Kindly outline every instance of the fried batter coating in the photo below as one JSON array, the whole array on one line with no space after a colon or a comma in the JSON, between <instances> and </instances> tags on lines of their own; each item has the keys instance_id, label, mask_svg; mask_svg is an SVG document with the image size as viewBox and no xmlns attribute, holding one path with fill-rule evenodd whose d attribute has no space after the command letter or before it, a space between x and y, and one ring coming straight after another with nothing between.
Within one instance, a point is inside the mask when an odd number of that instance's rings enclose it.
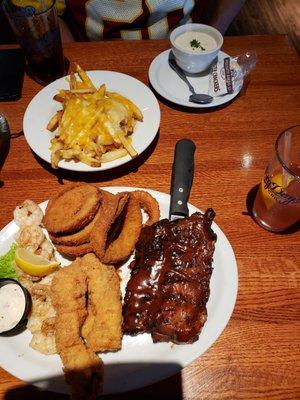
<instances>
[{"instance_id":1,"label":"fried batter coating","mask_svg":"<svg viewBox=\"0 0 300 400\"><path fill-rule=\"evenodd\" d=\"M105 191L103 194L103 198L101 207L103 211L101 217L98 218L92 230L90 237L90 243L94 251L100 260L104 256L107 237L110 228L115 218L117 210L120 206L120 196L116 196L110 193Z\"/></svg>"},{"instance_id":2,"label":"fried batter coating","mask_svg":"<svg viewBox=\"0 0 300 400\"><path fill-rule=\"evenodd\" d=\"M94 220L88 224L90 233L87 235L88 239L87 243L68 245L61 244L56 243L56 247L58 251L72 257L78 257L95 251L100 258L100 254L104 254L108 233L114 221L122 211L129 197L129 193L121 193L116 196L108 192L101 190L102 198L101 204ZM67 237L72 239L72 234ZM88 240L94 241L94 244L93 244ZM82 234L78 233L77 238Z\"/></svg>"},{"instance_id":3,"label":"fried batter coating","mask_svg":"<svg viewBox=\"0 0 300 400\"><path fill-rule=\"evenodd\" d=\"M55 197L50 200L47 206L43 220L43 224L48 231L52 233L68 233L80 230L93 219L100 205L101 193L98 188L92 185L84 183L69 184L61 190Z\"/></svg>"},{"instance_id":4,"label":"fried batter coating","mask_svg":"<svg viewBox=\"0 0 300 400\"><path fill-rule=\"evenodd\" d=\"M72 184L70 189L63 189L60 194L50 201L46 211L45 221L46 227L50 232L50 236L55 244L57 250L62 253L72 257L78 257L92 252L96 254L100 261L106 264L116 264L121 262L128 258L132 252L137 241L141 231L143 218L141 208L148 214L148 218L144 225L151 225L159 220L160 214L158 202L146 191L139 190L131 192L122 192L115 195L87 184ZM100 193L99 208L90 221L84 226L70 232L66 231L62 232L62 225L59 226L60 230L56 232L50 229L48 219L52 224L52 228L57 222L53 216L57 217L56 210L59 204L69 201L72 204L70 214L76 214L75 203L79 206L78 215L82 211L81 202L87 201L80 197L85 190L96 190ZM74 201L73 195L77 190L79 193L76 199L80 199Z\"/></svg>"},{"instance_id":5,"label":"fried batter coating","mask_svg":"<svg viewBox=\"0 0 300 400\"><path fill-rule=\"evenodd\" d=\"M60 354L64 367L63 369L65 373L67 383L71 386L71 400L97 400L102 393L103 385L103 364L101 359L91 351L86 348L82 342L61 352Z\"/></svg>"},{"instance_id":6,"label":"fried batter coating","mask_svg":"<svg viewBox=\"0 0 300 400\"><path fill-rule=\"evenodd\" d=\"M82 258L81 264L87 276L88 290L88 316L82 328L82 335L86 340L88 348L96 352L101 351L115 351L121 349L122 331L122 309L119 277L113 266L103 265L94 254L88 254Z\"/></svg>"},{"instance_id":7,"label":"fried batter coating","mask_svg":"<svg viewBox=\"0 0 300 400\"><path fill-rule=\"evenodd\" d=\"M116 195L118 200L118 204L117 209L115 216L116 219L120 214L121 214L129 199L130 193L128 192L121 192Z\"/></svg>"},{"instance_id":8,"label":"fried batter coating","mask_svg":"<svg viewBox=\"0 0 300 400\"><path fill-rule=\"evenodd\" d=\"M54 244L69 246L76 246L87 243L89 242L89 238L94 225L98 217L101 216L101 210L102 212L101 206L100 206L93 220L80 230L74 233L64 235L60 234L55 234L51 233L49 234L50 238Z\"/></svg>"},{"instance_id":9,"label":"fried batter coating","mask_svg":"<svg viewBox=\"0 0 300 400\"><path fill-rule=\"evenodd\" d=\"M77 259L70 265L61 269L54 277L51 287L51 292L52 302L57 312L55 322L55 337L57 350L62 360L67 381L71 386L71 399L83 400L94 399L102 392L103 366L102 362L94 353L87 349L81 336L81 329L87 315L86 304L87 278L81 266L81 260Z\"/></svg>"},{"instance_id":10,"label":"fried batter coating","mask_svg":"<svg viewBox=\"0 0 300 400\"><path fill-rule=\"evenodd\" d=\"M42 322L41 331L43 334L47 335L54 334L55 332L55 322L56 320L55 315L54 317L48 318Z\"/></svg>"},{"instance_id":11,"label":"fried batter coating","mask_svg":"<svg viewBox=\"0 0 300 400\"><path fill-rule=\"evenodd\" d=\"M55 323L55 335L57 351L59 353L66 348L82 342L81 335L81 328L87 315L86 306L86 298L85 296L87 288L86 276L82 272L80 259L77 259L70 265L63 268L57 273L53 279L51 287L51 293L52 303L57 313Z\"/></svg>"},{"instance_id":12,"label":"fried batter coating","mask_svg":"<svg viewBox=\"0 0 300 400\"><path fill-rule=\"evenodd\" d=\"M151 225L159 220L160 216L160 212L159 205L156 199L149 193L141 190L131 191L130 195L134 197L138 202L141 208L147 213L148 217L147 221L142 225Z\"/></svg>"},{"instance_id":13,"label":"fried batter coating","mask_svg":"<svg viewBox=\"0 0 300 400\"><path fill-rule=\"evenodd\" d=\"M58 354L67 348L82 343L81 334L81 328L87 315L86 308L86 300L85 295L87 287L86 278L84 274L82 273L80 259L78 259L70 265L65 267L59 271L53 280L51 288L51 294L53 306L55 307L57 313L55 321L55 335Z\"/></svg>"},{"instance_id":14,"label":"fried batter coating","mask_svg":"<svg viewBox=\"0 0 300 400\"><path fill-rule=\"evenodd\" d=\"M76 311L81 309L85 309L86 276L82 274L81 267L81 263L79 258L71 264L59 270L54 277L52 281L51 290L52 304L58 309L62 308L64 312L69 312ZM68 302L63 298L63 294L68 295Z\"/></svg>"},{"instance_id":15,"label":"fried batter coating","mask_svg":"<svg viewBox=\"0 0 300 400\"><path fill-rule=\"evenodd\" d=\"M127 204L122 229L119 235L113 242L109 244L105 251L104 257L100 258L103 263L108 264L115 264L124 260L129 257L135 246L140 234L142 226L142 215L140 207L136 199L131 195Z\"/></svg>"},{"instance_id":16,"label":"fried batter coating","mask_svg":"<svg viewBox=\"0 0 300 400\"><path fill-rule=\"evenodd\" d=\"M68 246L55 244L57 251L58 251L68 256L75 257L79 257L89 253L93 251L93 249L90 243L84 243L80 245Z\"/></svg>"}]
</instances>

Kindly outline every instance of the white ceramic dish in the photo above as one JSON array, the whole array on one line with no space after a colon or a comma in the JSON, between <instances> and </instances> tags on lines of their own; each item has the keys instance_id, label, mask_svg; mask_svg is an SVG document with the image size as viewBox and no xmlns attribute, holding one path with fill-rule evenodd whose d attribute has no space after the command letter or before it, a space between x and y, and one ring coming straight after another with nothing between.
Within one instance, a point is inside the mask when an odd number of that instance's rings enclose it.
<instances>
[{"instance_id":1,"label":"white ceramic dish","mask_svg":"<svg viewBox=\"0 0 300 400\"><path fill-rule=\"evenodd\" d=\"M233 250L227 238L217 224L213 223L212 227L217 235L217 239L213 265L214 269L210 284L211 294L207 305L208 313L208 318L197 342L186 345L172 345L168 343L153 343L149 334L144 334L133 337L123 336L122 351L101 355L105 365L104 393L117 393L135 389L148 385L172 375L203 354L217 339L227 324L233 311L236 299L238 287L238 274L236 261ZM17 336L0 338L0 359L1 367L24 381L42 388L66 393L70 390L63 380L62 365L58 355L46 356L35 351L28 346L32 336L29 331L25 332ZM4 254L9 248L18 229L14 222L10 222L0 233L0 254ZM160 192L148 190L159 202L161 214L161 219L167 217L169 212L170 196ZM121 267L122 289L123 294L130 274L128 267L129 261ZM125 187L106 187L105 189L113 193L138 189ZM197 208L189 204L190 214L197 211ZM66 265L70 262L60 257L60 261ZM46 206L47 202L43 202L42 207Z\"/></svg>"},{"instance_id":2,"label":"white ceramic dish","mask_svg":"<svg viewBox=\"0 0 300 400\"><path fill-rule=\"evenodd\" d=\"M172 48L177 64L185 71L191 73L198 73L206 70L211 64L218 54L223 44L223 36L218 30L211 26L208 25L193 23L182 25L173 30L170 35L170 40ZM181 35L190 32L197 32L201 33L206 34L212 38L215 42L215 46L210 50L199 52L193 52L192 48L188 49L184 49L177 43L176 39Z\"/></svg>"},{"instance_id":3,"label":"white ceramic dish","mask_svg":"<svg viewBox=\"0 0 300 400\"><path fill-rule=\"evenodd\" d=\"M190 92L187 86L171 67L169 65L168 61L170 50L166 50L158 55L152 62L149 68L149 79L153 88L164 98L176 104L192 108L209 108L219 106L227 103L237 96L240 90L236 90L231 94L226 95L214 98L212 102L207 104L197 104L189 101ZM205 70L205 73L196 74L188 76L189 80L194 87L196 92L201 93L208 94L209 80L209 72ZM230 56L220 50L218 58L220 60Z\"/></svg>"},{"instance_id":4,"label":"white ceramic dish","mask_svg":"<svg viewBox=\"0 0 300 400\"><path fill-rule=\"evenodd\" d=\"M97 88L105 82L108 91L115 91L127 97L139 107L143 114L144 119L143 122L137 122L135 130L132 136L132 144L136 151L140 154L149 146L154 139L158 131L160 122L160 110L157 99L152 92L145 84L130 76L118 72L108 71L88 71L87 73ZM65 76L53 82L41 90L31 101L28 106L24 115L23 124L24 135L29 145L34 152L45 161L51 163L50 156L50 140L55 134L47 130L46 126L50 119L61 106L53 97L59 89L67 89L70 87ZM107 163L103 163L101 167L91 167L81 162L67 161L59 161L59 168L76 171L86 172L93 171L102 171L116 167L131 161L130 155Z\"/></svg>"}]
</instances>

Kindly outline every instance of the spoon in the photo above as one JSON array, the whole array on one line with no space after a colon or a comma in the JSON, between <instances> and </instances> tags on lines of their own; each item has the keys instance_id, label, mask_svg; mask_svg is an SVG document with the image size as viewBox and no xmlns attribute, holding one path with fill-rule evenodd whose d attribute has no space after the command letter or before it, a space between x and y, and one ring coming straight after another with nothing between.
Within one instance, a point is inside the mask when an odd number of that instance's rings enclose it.
<instances>
[{"instance_id":1,"label":"spoon","mask_svg":"<svg viewBox=\"0 0 300 400\"><path fill-rule=\"evenodd\" d=\"M175 60L171 55L170 53L169 60L169 65L188 86L191 93L192 93L189 98L189 101L192 102L202 104L207 104L212 102L213 98L213 97L209 95L196 93L194 88L188 80L184 72L177 64Z\"/></svg>"}]
</instances>

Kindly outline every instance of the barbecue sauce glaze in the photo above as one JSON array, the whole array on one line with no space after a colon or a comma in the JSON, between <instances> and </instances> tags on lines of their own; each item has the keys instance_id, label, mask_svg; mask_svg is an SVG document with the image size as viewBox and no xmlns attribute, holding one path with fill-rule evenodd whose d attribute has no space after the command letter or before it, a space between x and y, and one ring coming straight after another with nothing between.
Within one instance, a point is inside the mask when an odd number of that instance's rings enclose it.
<instances>
[{"instance_id":1,"label":"barbecue sauce glaze","mask_svg":"<svg viewBox=\"0 0 300 400\"><path fill-rule=\"evenodd\" d=\"M205 214L198 212L189 217L175 221L161 220L151 226L143 227L136 249L135 258L131 265L131 277L127 285L123 311L125 333L132 334L147 332L151 333L154 342L163 341L171 341L175 343L191 343L196 341L206 319L207 315L206 306L209 296L209 284L212 271L212 263L216 234L212 231L211 226L215 214L212 209L208 209Z\"/></svg>"}]
</instances>

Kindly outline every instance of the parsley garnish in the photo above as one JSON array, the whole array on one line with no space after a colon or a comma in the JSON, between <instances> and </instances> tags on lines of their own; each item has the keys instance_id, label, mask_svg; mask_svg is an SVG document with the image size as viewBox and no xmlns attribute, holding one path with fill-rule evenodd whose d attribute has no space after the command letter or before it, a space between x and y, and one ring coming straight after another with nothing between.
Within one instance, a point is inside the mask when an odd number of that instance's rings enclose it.
<instances>
[{"instance_id":1,"label":"parsley garnish","mask_svg":"<svg viewBox=\"0 0 300 400\"><path fill-rule=\"evenodd\" d=\"M201 48L201 50L205 51L205 49L197 39L192 39L194 40L190 41L190 44L194 51L195 48Z\"/></svg>"}]
</instances>

